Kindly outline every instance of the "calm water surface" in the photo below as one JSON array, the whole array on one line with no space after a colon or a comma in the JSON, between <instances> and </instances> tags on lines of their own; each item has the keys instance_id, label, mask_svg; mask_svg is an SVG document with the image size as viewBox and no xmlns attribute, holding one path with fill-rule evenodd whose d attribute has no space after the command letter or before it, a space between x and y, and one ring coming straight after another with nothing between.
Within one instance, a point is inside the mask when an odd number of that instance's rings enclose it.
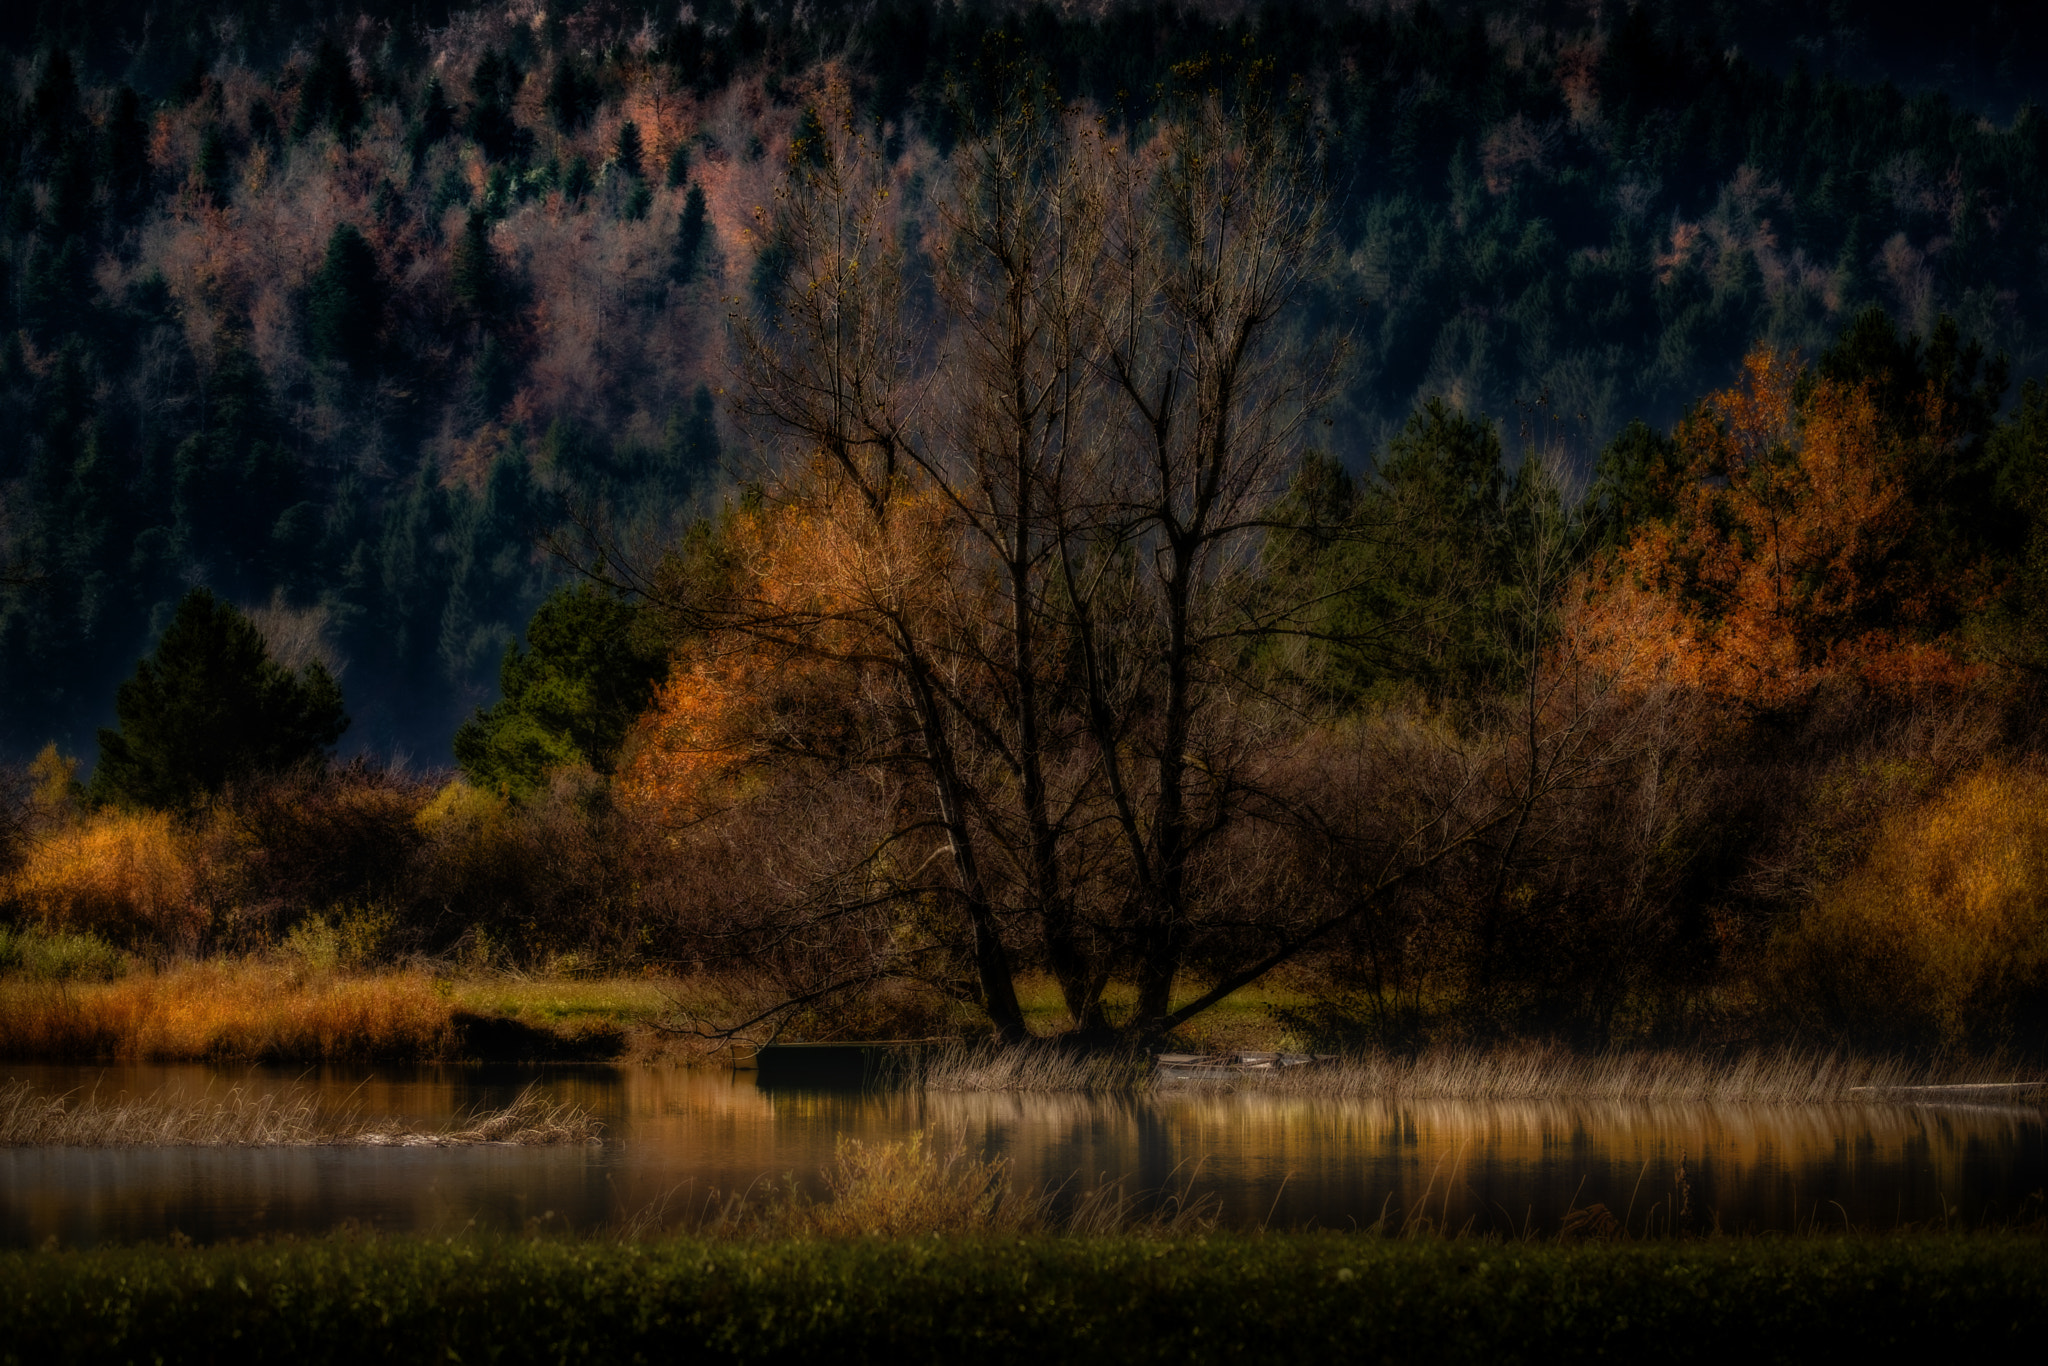
<instances>
[{"instance_id":1,"label":"calm water surface","mask_svg":"<svg viewBox=\"0 0 2048 1366\"><path fill-rule=\"evenodd\" d=\"M604 1229L654 1210L677 1222L708 1199L792 1174L813 1188L839 1137L888 1141L927 1125L960 1131L977 1150L1009 1156L1021 1185L1082 1192L1108 1180L1151 1198L1186 1187L1215 1198L1228 1225L1349 1227L1422 1210L1432 1221L1491 1228L1554 1227L1567 1211L1602 1203L1637 1229L1672 1209L1682 1154L1694 1211L1730 1230L1774 1230L1844 1221L1871 1228L1956 1215L1974 1222L2020 1214L2048 1183L2048 1128L2038 1107L1636 1105L1608 1102L1339 1102L1193 1089L1142 1098L761 1090L751 1074L640 1068L534 1070L446 1067L314 1070L186 1066L89 1068L0 1064L0 1075L53 1091L201 1093L315 1086L332 1105L434 1126L473 1106L502 1104L532 1081L601 1115L608 1128L602 1147L545 1149L0 1149L0 1243L80 1245L182 1235L200 1241L359 1227L390 1231Z\"/></svg>"}]
</instances>

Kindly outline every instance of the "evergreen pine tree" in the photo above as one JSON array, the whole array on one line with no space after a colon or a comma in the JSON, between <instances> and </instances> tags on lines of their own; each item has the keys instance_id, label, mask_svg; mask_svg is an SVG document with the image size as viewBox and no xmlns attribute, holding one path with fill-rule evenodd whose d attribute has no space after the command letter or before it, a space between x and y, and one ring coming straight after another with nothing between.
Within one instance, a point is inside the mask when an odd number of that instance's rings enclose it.
<instances>
[{"instance_id":1,"label":"evergreen pine tree","mask_svg":"<svg viewBox=\"0 0 2048 1366\"><path fill-rule=\"evenodd\" d=\"M301 87L301 101L294 125L294 136L303 138L319 127L329 128L346 144L363 118L362 96L355 83L348 58L330 39L322 38Z\"/></svg>"},{"instance_id":2,"label":"evergreen pine tree","mask_svg":"<svg viewBox=\"0 0 2048 1366\"><path fill-rule=\"evenodd\" d=\"M295 675L273 661L259 632L242 613L200 588L187 594L151 656L139 662L134 675L118 689L115 706L120 728L100 731L100 757L91 786L95 799L152 807L177 807L214 792L241 775L279 771L316 757L337 740L348 725L339 685L317 662Z\"/></svg>"},{"instance_id":3,"label":"evergreen pine tree","mask_svg":"<svg viewBox=\"0 0 2048 1366\"><path fill-rule=\"evenodd\" d=\"M495 320L501 301L502 290L496 258L490 241L488 220L480 209L473 209L468 216L462 237L456 242L452 255L452 282L457 302L473 320L487 324Z\"/></svg>"},{"instance_id":4,"label":"evergreen pine tree","mask_svg":"<svg viewBox=\"0 0 2048 1366\"><path fill-rule=\"evenodd\" d=\"M373 247L352 224L342 223L330 235L323 264L310 283L307 298L307 335L315 356L344 363L361 373L374 368L377 358L377 344L384 317L384 289Z\"/></svg>"},{"instance_id":5,"label":"evergreen pine tree","mask_svg":"<svg viewBox=\"0 0 2048 1366\"><path fill-rule=\"evenodd\" d=\"M637 179L643 176L644 149L640 130L636 122L629 119L621 123L614 151L614 162L622 172Z\"/></svg>"},{"instance_id":6,"label":"evergreen pine tree","mask_svg":"<svg viewBox=\"0 0 2048 1366\"><path fill-rule=\"evenodd\" d=\"M688 284L694 279L708 239L708 226L705 197L700 184L691 183L680 218L671 275L678 284Z\"/></svg>"},{"instance_id":7,"label":"evergreen pine tree","mask_svg":"<svg viewBox=\"0 0 2048 1366\"><path fill-rule=\"evenodd\" d=\"M550 768L581 762L602 773L611 771L628 729L647 705L667 666L666 654L647 633L638 607L583 583L556 591L539 606L527 628L525 648L515 642L506 652L501 669L501 701L479 712L456 733L454 752L466 775L479 786L520 794L538 787Z\"/></svg>"},{"instance_id":8,"label":"evergreen pine tree","mask_svg":"<svg viewBox=\"0 0 2048 1366\"><path fill-rule=\"evenodd\" d=\"M230 151L224 134L217 123L209 123L202 134L196 164L201 184L208 197L216 207L226 207L231 196L233 167Z\"/></svg>"}]
</instances>

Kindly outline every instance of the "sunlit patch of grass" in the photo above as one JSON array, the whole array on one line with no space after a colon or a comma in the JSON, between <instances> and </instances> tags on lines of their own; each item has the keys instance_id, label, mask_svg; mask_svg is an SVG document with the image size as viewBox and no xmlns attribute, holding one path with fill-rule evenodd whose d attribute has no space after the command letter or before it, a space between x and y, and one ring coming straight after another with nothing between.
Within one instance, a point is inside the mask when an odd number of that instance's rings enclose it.
<instances>
[{"instance_id":1,"label":"sunlit patch of grass","mask_svg":"<svg viewBox=\"0 0 2048 1366\"><path fill-rule=\"evenodd\" d=\"M672 1010L671 998L658 983L644 979L622 978L596 979L527 979L469 978L450 983L450 996L456 1007L479 1014L503 1016L550 1029L587 1022L610 1022L625 1026L650 1023Z\"/></svg>"},{"instance_id":2,"label":"sunlit patch of grass","mask_svg":"<svg viewBox=\"0 0 2048 1366\"><path fill-rule=\"evenodd\" d=\"M1173 1037L1174 1046L1195 1051L1277 1049L1284 1045L1284 1028L1276 1022L1275 1010L1302 1005L1311 999L1310 992L1283 978L1271 978L1235 992L1181 1028ZM1067 1031L1072 1023L1056 980L1049 973L1025 973L1018 976L1018 995L1029 1029L1044 1037ZM1104 992L1105 1013L1114 1024L1127 1020L1136 1008L1137 992L1133 984L1112 982ZM1207 982L1185 981L1177 995L1176 1004L1190 1000L1209 988Z\"/></svg>"}]
</instances>

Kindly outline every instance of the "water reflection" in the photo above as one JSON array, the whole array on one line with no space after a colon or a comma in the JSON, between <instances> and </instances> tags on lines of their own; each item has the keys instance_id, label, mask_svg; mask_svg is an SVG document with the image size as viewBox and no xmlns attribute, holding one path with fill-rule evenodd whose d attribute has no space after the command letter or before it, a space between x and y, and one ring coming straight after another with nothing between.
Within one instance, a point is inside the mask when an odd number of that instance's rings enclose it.
<instances>
[{"instance_id":1,"label":"water reflection","mask_svg":"<svg viewBox=\"0 0 2048 1366\"><path fill-rule=\"evenodd\" d=\"M2048 1143L2038 1108L1746 1107L1593 1102L1379 1103L1194 1090L1141 1098L931 1093L765 1092L748 1075L648 1069L217 1069L191 1066L90 1069L14 1065L0 1072L51 1090L187 1094L297 1084L317 1088L327 1103L431 1125L474 1106L502 1104L531 1079L601 1115L612 1138L603 1148L410 1150L315 1149L0 1150L0 1240L13 1246L187 1236L201 1241L348 1226L447 1233L471 1227L597 1229L659 1206L678 1220L716 1196L792 1174L811 1185L841 1136L884 1141L931 1124L963 1133L972 1146L1009 1155L1024 1186L1060 1185L1070 1198L1108 1180L1153 1193L1187 1185L1216 1197L1230 1225L1348 1227L1415 1216L1455 1227L1552 1228L1568 1210L1602 1204L1637 1231L1677 1210L1680 1154L1696 1219L1732 1230L1784 1229L1840 1220L1872 1228L1957 1214L1972 1221L2010 1215L2048 1182Z\"/></svg>"}]
</instances>

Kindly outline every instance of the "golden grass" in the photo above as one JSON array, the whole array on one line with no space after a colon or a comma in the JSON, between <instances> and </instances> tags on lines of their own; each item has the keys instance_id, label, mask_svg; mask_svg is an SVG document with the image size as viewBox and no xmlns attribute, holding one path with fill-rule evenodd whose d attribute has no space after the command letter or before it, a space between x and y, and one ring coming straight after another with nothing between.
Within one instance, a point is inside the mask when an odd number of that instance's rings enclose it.
<instances>
[{"instance_id":1,"label":"golden grass","mask_svg":"<svg viewBox=\"0 0 2048 1366\"><path fill-rule=\"evenodd\" d=\"M0 984L0 1049L15 1057L170 1061L214 1059L297 1061L446 1058L456 1056L460 1045L452 1000L421 972L397 972L363 976L311 973L301 967L259 960L208 960L100 984Z\"/></svg>"},{"instance_id":2,"label":"golden grass","mask_svg":"<svg viewBox=\"0 0 2048 1366\"><path fill-rule=\"evenodd\" d=\"M1558 1047L1439 1049L1415 1055L1373 1053L1344 1056L1280 1070L1191 1074L1155 1069L1149 1056L1070 1052L1047 1048L1008 1049L960 1044L939 1049L925 1061L913 1080L931 1089L979 1091L1094 1092L1214 1085L1317 1097L1419 1100L1494 1100L1599 1099L1644 1102L1731 1102L1765 1104L1817 1104L1876 1100L1901 1088L2013 1081L2048 1083L2039 1069L1995 1069L1987 1064L1916 1064L1892 1058L1866 1058L1828 1052L1754 1051L1730 1056L1708 1052L1640 1051L1582 1054Z\"/></svg>"},{"instance_id":3,"label":"golden grass","mask_svg":"<svg viewBox=\"0 0 2048 1366\"><path fill-rule=\"evenodd\" d=\"M122 941L141 939L168 944L191 943L205 928L208 915L196 896L198 878L192 857L170 814L159 812L103 812L47 833L32 844L21 867L0 886L0 903L11 903L17 914L48 928L90 932Z\"/></svg>"},{"instance_id":4,"label":"golden grass","mask_svg":"<svg viewBox=\"0 0 2048 1366\"><path fill-rule=\"evenodd\" d=\"M1282 975L1239 989L1175 1032L1175 1044L1191 1051L1272 1050L1282 1047L1286 1028L1275 1018L1276 1009L1306 1006L1315 995ZM1027 1026L1040 1035L1053 1035L1070 1028L1072 1023L1057 982L1048 972L1019 973L1016 988ZM1136 1007L1137 991L1134 983L1112 982L1104 992L1104 1005L1111 1021L1125 1020ZM1209 983L1192 978L1184 982L1176 997L1185 1001L1208 989ZM962 1021L971 1020L971 1014L962 1011Z\"/></svg>"},{"instance_id":5,"label":"golden grass","mask_svg":"<svg viewBox=\"0 0 2048 1366\"><path fill-rule=\"evenodd\" d=\"M23 1081L0 1086L0 1146L300 1146L314 1144L393 1146L543 1145L597 1141L603 1126L593 1115L570 1103L548 1099L529 1086L511 1105L464 1116L455 1127L429 1131L411 1131L390 1121L372 1122L355 1112L334 1113L325 1109L317 1092L296 1087L253 1095L232 1087L223 1098L173 1099L158 1092L142 1098L42 1094Z\"/></svg>"}]
</instances>

